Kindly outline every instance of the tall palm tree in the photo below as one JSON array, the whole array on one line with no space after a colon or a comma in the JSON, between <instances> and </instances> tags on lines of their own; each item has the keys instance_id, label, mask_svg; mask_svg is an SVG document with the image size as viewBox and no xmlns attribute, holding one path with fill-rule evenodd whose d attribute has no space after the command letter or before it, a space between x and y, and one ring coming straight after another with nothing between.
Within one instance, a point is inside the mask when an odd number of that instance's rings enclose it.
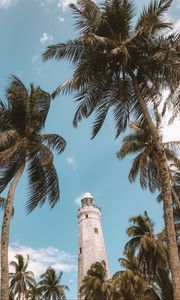
<instances>
[{"instance_id":1,"label":"tall palm tree","mask_svg":"<svg viewBox=\"0 0 180 300\"><path fill-rule=\"evenodd\" d=\"M144 215L138 215L130 218L130 223L134 223L128 227L127 232L128 235L131 239L126 243L125 248L125 252L129 257L133 257L137 255L141 269L144 275L151 278L156 275L159 270L163 270L168 268L168 260L167 249L166 244L162 243L160 239L155 235L154 231L153 224L148 215L147 212L144 212Z\"/></svg>"},{"instance_id":2,"label":"tall palm tree","mask_svg":"<svg viewBox=\"0 0 180 300\"><path fill-rule=\"evenodd\" d=\"M48 268L45 273L41 275L41 279L38 285L41 292L42 292L43 298L43 299L50 300L65 300L67 299L65 293L66 290L69 290L68 286L66 285L61 284L61 280L63 273L64 272L60 272L59 275L57 275L55 269L51 268Z\"/></svg>"},{"instance_id":3,"label":"tall palm tree","mask_svg":"<svg viewBox=\"0 0 180 300\"><path fill-rule=\"evenodd\" d=\"M53 208L59 198L59 186L58 179L53 162L53 155L51 150L56 149L59 154L65 149L65 141L62 137L55 134L42 134L41 131L44 127L50 104L50 95L44 91L39 87L35 87L32 83L28 91L18 77L12 76L11 81L6 91L6 102L0 101L0 193L4 190L8 184L10 184L7 199L5 203L4 215L2 224L1 241L1 299L8 300L9 294L8 284L9 282L8 273L8 247L9 241L10 219L12 212L14 195L16 187L26 166L27 168L29 183L29 199L27 203L27 211L30 212L39 205L43 205L47 196L50 206Z\"/></svg>"},{"instance_id":4,"label":"tall palm tree","mask_svg":"<svg viewBox=\"0 0 180 300\"><path fill-rule=\"evenodd\" d=\"M76 28L80 30L79 36L73 40L55 45L49 46L43 55L44 60L54 58L58 60L67 58L75 67L72 78L57 88L53 95L57 95L60 91L69 92L76 92L76 98L79 104L73 122L75 127L83 117L87 119L94 111L96 115L93 127L92 137L96 136L106 117L109 109L113 109L117 132L116 137L126 129L130 116L141 121L145 119L157 149L157 153L159 160L160 175L163 180L161 184L164 203L164 215L168 241L169 256L174 288L174 299L180 300L180 264L173 218L171 190L171 183L166 155L161 137L158 133L148 106L153 101L157 102L157 96L161 87L169 86L174 93L179 83L180 74L179 61L179 34L161 35L161 32L171 26L167 21L165 15L173 0L152 0L142 12L134 23L134 0L111 0L105 1L98 7L92 0L80 0L77 5L71 5L76 21ZM179 110L179 104L174 108Z\"/></svg>"},{"instance_id":5,"label":"tall palm tree","mask_svg":"<svg viewBox=\"0 0 180 300\"><path fill-rule=\"evenodd\" d=\"M100 262L97 262L91 265L90 269L87 271L87 275L83 278L82 284L79 291L81 297L86 300L111 300L112 296L111 287L107 280L107 274L106 265L104 261Z\"/></svg>"},{"instance_id":6,"label":"tall palm tree","mask_svg":"<svg viewBox=\"0 0 180 300\"><path fill-rule=\"evenodd\" d=\"M14 299L20 300L24 299L28 289L35 284L35 281L33 272L29 271L28 270L29 257L28 255L26 260L21 254L17 254L15 257L17 261L11 261L10 264L14 268L14 272L9 273L10 283L10 292L12 292L16 298Z\"/></svg>"}]
</instances>

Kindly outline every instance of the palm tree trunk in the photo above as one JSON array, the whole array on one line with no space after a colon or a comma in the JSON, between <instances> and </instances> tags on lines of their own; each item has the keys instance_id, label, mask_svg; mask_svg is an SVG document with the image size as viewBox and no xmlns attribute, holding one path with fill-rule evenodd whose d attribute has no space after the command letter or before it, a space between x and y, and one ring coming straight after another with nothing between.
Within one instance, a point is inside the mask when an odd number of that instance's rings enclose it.
<instances>
[{"instance_id":1,"label":"palm tree trunk","mask_svg":"<svg viewBox=\"0 0 180 300\"><path fill-rule=\"evenodd\" d=\"M136 95L143 114L146 121L156 144L158 156L159 158L160 172L162 180L161 189L162 187L163 201L164 215L166 234L168 242L168 248L169 260L172 277L174 300L180 300L180 261L177 244L176 238L176 234L173 215L173 207L171 191L171 182L169 172L169 168L167 162L166 156L162 142L159 136L150 114L148 110L147 106L140 92L137 80L134 74L130 73L133 82L134 90Z\"/></svg>"},{"instance_id":2,"label":"palm tree trunk","mask_svg":"<svg viewBox=\"0 0 180 300\"><path fill-rule=\"evenodd\" d=\"M22 163L15 175L10 185L6 202L5 208L2 225L1 238L1 300L9 300L9 271L8 252L9 241L10 221L12 213L14 195L16 187L24 170L25 165L26 164Z\"/></svg>"}]
</instances>

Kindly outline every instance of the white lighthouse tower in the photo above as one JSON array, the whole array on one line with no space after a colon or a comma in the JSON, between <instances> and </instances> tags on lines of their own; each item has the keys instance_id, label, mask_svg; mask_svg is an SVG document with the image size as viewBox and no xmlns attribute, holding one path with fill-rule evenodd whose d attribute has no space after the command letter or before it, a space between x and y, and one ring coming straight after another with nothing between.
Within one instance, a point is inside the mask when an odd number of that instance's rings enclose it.
<instances>
[{"instance_id":1,"label":"white lighthouse tower","mask_svg":"<svg viewBox=\"0 0 180 300\"><path fill-rule=\"evenodd\" d=\"M93 197L90 193L86 193L82 196L81 203L81 207L78 211L78 245L79 249L78 258L78 292L81 285L83 279L87 272L90 268L92 264L98 261L100 262L103 260L106 262L107 274L109 273L108 270L107 258L105 248L103 236L100 219L101 215L100 209L96 205L95 201ZM81 298L78 294L78 300Z\"/></svg>"}]
</instances>

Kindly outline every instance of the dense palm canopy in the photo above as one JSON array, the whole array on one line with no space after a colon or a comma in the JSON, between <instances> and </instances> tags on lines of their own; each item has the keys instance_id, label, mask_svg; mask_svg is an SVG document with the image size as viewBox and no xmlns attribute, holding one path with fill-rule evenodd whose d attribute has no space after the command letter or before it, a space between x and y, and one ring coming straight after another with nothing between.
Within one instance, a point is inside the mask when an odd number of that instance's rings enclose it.
<instances>
[{"instance_id":1,"label":"dense palm canopy","mask_svg":"<svg viewBox=\"0 0 180 300\"><path fill-rule=\"evenodd\" d=\"M24 299L28 289L32 287L35 283L34 274L30 271L28 271L28 267L29 257L25 260L23 256L19 254L15 255L16 261L15 260L10 262L10 265L14 268L14 272L9 273L10 283L10 294L11 292L14 296L15 297L14 300L16 299L19 300Z\"/></svg>"},{"instance_id":2,"label":"dense palm canopy","mask_svg":"<svg viewBox=\"0 0 180 300\"><path fill-rule=\"evenodd\" d=\"M64 272L60 272L59 275L57 275L55 269L51 268L48 268L45 273L41 275L41 279L38 285L40 290L42 294L43 299L50 300L66 300L65 290L69 290L68 286L61 284L61 280L63 273Z\"/></svg>"},{"instance_id":3,"label":"dense palm canopy","mask_svg":"<svg viewBox=\"0 0 180 300\"><path fill-rule=\"evenodd\" d=\"M102 263L98 262L94 263L90 268L87 273L82 282L82 284L79 291L80 295L86 299L84 300L111 300L112 293L111 292L111 287L107 280L107 274L106 265L104 261L100 262Z\"/></svg>"},{"instance_id":4,"label":"dense palm canopy","mask_svg":"<svg viewBox=\"0 0 180 300\"><path fill-rule=\"evenodd\" d=\"M167 247L166 243L162 243L158 236L154 232L153 224L148 215L146 211L142 217L142 215L134 216L129 220L132 225L128 227L127 232L128 235L131 239L126 243L125 248L125 252L129 257L133 257L137 255L141 269L144 275L152 277L160 270L168 269L168 262Z\"/></svg>"},{"instance_id":5,"label":"dense palm canopy","mask_svg":"<svg viewBox=\"0 0 180 300\"><path fill-rule=\"evenodd\" d=\"M53 58L58 60L63 59L67 59L75 65L75 70L71 79L58 87L55 91L53 95L55 95L61 91L68 92L77 91L76 99L79 105L74 118L74 126L84 117L88 117L92 112L96 112L96 118L94 123L92 137L96 135L105 120L108 110L112 108L116 124L116 136L126 129L130 115L137 118L142 118L142 112L140 106L136 89L133 81L135 77L146 102L154 100L159 90L159 85L163 82L164 86L168 81L170 85L177 83L179 74L179 69L177 68L178 56L177 50L179 37L176 34L166 37L159 35L162 29L167 29L171 25L166 21L165 14L172 1L170 0L151 1L148 7L144 9L134 25L135 10L134 1L128 0L112 0L103 2L99 7L92 1L88 0L80 0L77 5L71 5L76 21L75 26L80 30L80 34L78 38L60 44L49 46L43 55L44 61ZM167 44L172 46L167 48ZM153 81L153 85L149 84Z\"/></svg>"}]
</instances>

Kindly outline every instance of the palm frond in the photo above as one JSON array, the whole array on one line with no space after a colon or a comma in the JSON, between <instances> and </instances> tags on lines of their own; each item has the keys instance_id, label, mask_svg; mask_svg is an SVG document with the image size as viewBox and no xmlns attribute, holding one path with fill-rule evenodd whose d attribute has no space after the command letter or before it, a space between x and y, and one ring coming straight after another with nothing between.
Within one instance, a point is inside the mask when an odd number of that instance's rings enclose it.
<instances>
[{"instance_id":1,"label":"palm frond","mask_svg":"<svg viewBox=\"0 0 180 300\"><path fill-rule=\"evenodd\" d=\"M64 150L66 146L66 142L63 137L56 134L44 134L40 137L42 137L42 141L46 143L48 147L52 149L53 150L57 150L58 154L62 153Z\"/></svg>"},{"instance_id":2,"label":"palm frond","mask_svg":"<svg viewBox=\"0 0 180 300\"><path fill-rule=\"evenodd\" d=\"M122 144L122 146L118 152L117 151L117 156L119 159L123 159L126 155L139 152L143 150L144 148L144 143L138 143L137 140L133 141L128 140L126 141Z\"/></svg>"},{"instance_id":3,"label":"palm frond","mask_svg":"<svg viewBox=\"0 0 180 300\"><path fill-rule=\"evenodd\" d=\"M104 5L102 7L103 16L105 16L105 20L101 30L106 30L106 36L113 37L121 39L126 39L129 34L130 30L131 32L132 21L134 14L135 8L134 10L134 5L133 1L129 0L125 1L119 0L114 0L112 1L106 1Z\"/></svg>"},{"instance_id":4,"label":"palm frond","mask_svg":"<svg viewBox=\"0 0 180 300\"><path fill-rule=\"evenodd\" d=\"M27 212L30 213L39 205L42 206L44 203L46 198L47 192L47 185L45 172L43 168L37 153L33 155L29 155L28 162L28 175L29 185L28 183L29 191L29 198L26 205Z\"/></svg>"},{"instance_id":5,"label":"palm frond","mask_svg":"<svg viewBox=\"0 0 180 300\"><path fill-rule=\"evenodd\" d=\"M95 120L93 123L92 133L91 135L91 139L93 139L97 134L101 128L104 122L110 107L110 103L106 98L101 100L96 109L97 110Z\"/></svg>"},{"instance_id":6,"label":"palm frond","mask_svg":"<svg viewBox=\"0 0 180 300\"><path fill-rule=\"evenodd\" d=\"M50 94L44 91L39 87L34 87L34 85L32 83L31 86L29 100L29 116L28 114L29 120L29 124L27 121L27 126L29 125L29 128L31 130L38 131L44 127L47 116L49 110L50 104Z\"/></svg>"},{"instance_id":7,"label":"palm frond","mask_svg":"<svg viewBox=\"0 0 180 300\"><path fill-rule=\"evenodd\" d=\"M53 208L59 199L60 193L59 186L59 182L56 170L53 164L51 164L47 169L46 167L45 171L47 186L47 195L49 203L51 208Z\"/></svg>"},{"instance_id":8,"label":"palm frond","mask_svg":"<svg viewBox=\"0 0 180 300\"><path fill-rule=\"evenodd\" d=\"M17 130L21 132L25 132L26 128L26 119L28 108L28 92L26 88L19 78L13 75L12 74L10 83L6 91L6 98L8 102L8 107L11 113L12 111L14 119L12 119L13 125Z\"/></svg>"},{"instance_id":9,"label":"palm frond","mask_svg":"<svg viewBox=\"0 0 180 300\"><path fill-rule=\"evenodd\" d=\"M0 132L0 152L5 150L6 149L10 147L12 147L13 144L18 141L20 137L19 133L16 130L11 129L4 131Z\"/></svg>"},{"instance_id":10,"label":"palm frond","mask_svg":"<svg viewBox=\"0 0 180 300\"><path fill-rule=\"evenodd\" d=\"M90 30L95 31L93 30L97 30L101 22L102 18L102 14L99 8L93 1L89 0L79 0L77 3L77 5L73 4L70 5L71 8L73 12L75 20L75 27L82 32L86 32Z\"/></svg>"},{"instance_id":11,"label":"palm frond","mask_svg":"<svg viewBox=\"0 0 180 300\"><path fill-rule=\"evenodd\" d=\"M49 59L54 58L55 60L66 59L70 60L71 62L75 63L80 60L80 59L84 53L84 42L80 37L79 39L71 40L69 40L65 43L58 44L54 45L48 46L46 50L43 54L43 60L45 61Z\"/></svg>"},{"instance_id":12,"label":"palm frond","mask_svg":"<svg viewBox=\"0 0 180 300\"><path fill-rule=\"evenodd\" d=\"M170 6L172 2L172 0L152 0L146 9L145 7L139 18L136 25L136 29L141 28L143 28L143 31L149 33L147 34L152 34L157 33L155 32L168 28L172 27L172 23L167 22L165 16L165 14Z\"/></svg>"}]
</instances>

